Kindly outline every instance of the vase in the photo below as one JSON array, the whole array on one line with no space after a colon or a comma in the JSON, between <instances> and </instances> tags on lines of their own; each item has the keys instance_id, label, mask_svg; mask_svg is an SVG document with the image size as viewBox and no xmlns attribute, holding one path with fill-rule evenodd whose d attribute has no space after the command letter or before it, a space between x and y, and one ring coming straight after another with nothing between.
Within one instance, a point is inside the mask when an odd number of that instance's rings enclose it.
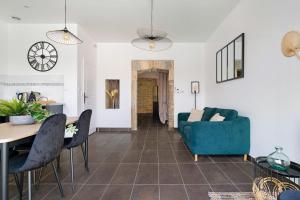
<instances>
[{"instance_id":1,"label":"vase","mask_svg":"<svg viewBox=\"0 0 300 200\"><path fill-rule=\"evenodd\" d=\"M10 120L11 124L16 125L22 125L33 124L34 122L34 120L31 115L24 115L20 116L10 116L9 118L9 122Z\"/></svg>"},{"instance_id":2,"label":"vase","mask_svg":"<svg viewBox=\"0 0 300 200\"><path fill-rule=\"evenodd\" d=\"M267 158L267 161L272 168L277 170L284 171L288 169L290 165L290 161L288 156L287 155L283 153L283 148L278 146L275 147L275 152L271 153Z\"/></svg>"}]
</instances>

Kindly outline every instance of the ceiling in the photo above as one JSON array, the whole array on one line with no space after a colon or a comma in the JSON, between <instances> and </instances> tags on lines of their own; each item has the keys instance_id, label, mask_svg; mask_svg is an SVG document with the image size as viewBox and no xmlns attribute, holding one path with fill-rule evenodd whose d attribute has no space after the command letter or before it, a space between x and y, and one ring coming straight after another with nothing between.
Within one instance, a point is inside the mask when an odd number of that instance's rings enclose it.
<instances>
[{"instance_id":1,"label":"ceiling","mask_svg":"<svg viewBox=\"0 0 300 200\"><path fill-rule=\"evenodd\" d=\"M137 28L145 28L149 27L150 19L150 0L67 0L68 6L68 22L81 24L97 42L128 42L137 37L136 32ZM154 28L165 31L169 33L169 38L176 42L205 42L212 33L237 4L240 0L154 0ZM0 19L7 22L12 23L64 23L64 0L0 0ZM12 20L11 16L21 17L21 21Z\"/></svg>"}]
</instances>

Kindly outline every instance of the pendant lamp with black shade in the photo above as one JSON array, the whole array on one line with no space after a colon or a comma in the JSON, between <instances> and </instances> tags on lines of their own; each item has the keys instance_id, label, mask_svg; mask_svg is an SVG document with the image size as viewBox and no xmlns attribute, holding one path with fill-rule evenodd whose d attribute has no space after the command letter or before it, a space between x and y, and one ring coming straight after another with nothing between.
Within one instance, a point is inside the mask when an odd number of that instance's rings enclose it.
<instances>
[{"instance_id":1,"label":"pendant lamp with black shade","mask_svg":"<svg viewBox=\"0 0 300 200\"><path fill-rule=\"evenodd\" d=\"M64 29L59 30L49 31L46 34L46 36L51 40L57 43L63 44L66 45L75 45L83 43L83 41L78 38L78 37L68 30L66 23L67 21L67 9L66 0L65 1L65 25Z\"/></svg>"}]
</instances>

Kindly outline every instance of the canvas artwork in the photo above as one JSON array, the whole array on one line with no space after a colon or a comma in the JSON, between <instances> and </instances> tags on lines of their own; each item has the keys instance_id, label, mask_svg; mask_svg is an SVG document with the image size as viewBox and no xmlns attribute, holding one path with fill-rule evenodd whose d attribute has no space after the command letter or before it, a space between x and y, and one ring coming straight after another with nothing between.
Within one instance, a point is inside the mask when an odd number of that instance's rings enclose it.
<instances>
[{"instance_id":1,"label":"canvas artwork","mask_svg":"<svg viewBox=\"0 0 300 200\"><path fill-rule=\"evenodd\" d=\"M120 107L120 92L119 85L120 81L118 80L108 79L105 82L106 103L106 109L119 109Z\"/></svg>"}]
</instances>

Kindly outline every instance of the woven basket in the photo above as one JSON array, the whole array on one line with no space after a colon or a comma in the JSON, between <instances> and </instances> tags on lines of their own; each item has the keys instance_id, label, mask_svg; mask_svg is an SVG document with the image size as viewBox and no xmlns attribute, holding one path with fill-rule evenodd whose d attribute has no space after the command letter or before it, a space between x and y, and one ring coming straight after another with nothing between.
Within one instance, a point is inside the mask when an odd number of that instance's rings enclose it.
<instances>
[{"instance_id":1,"label":"woven basket","mask_svg":"<svg viewBox=\"0 0 300 200\"><path fill-rule=\"evenodd\" d=\"M282 192L286 190L299 190L299 187L290 183L286 182L279 181L278 179L271 177L259 177L254 180L252 189L256 200L277 200L277 196Z\"/></svg>"}]
</instances>

